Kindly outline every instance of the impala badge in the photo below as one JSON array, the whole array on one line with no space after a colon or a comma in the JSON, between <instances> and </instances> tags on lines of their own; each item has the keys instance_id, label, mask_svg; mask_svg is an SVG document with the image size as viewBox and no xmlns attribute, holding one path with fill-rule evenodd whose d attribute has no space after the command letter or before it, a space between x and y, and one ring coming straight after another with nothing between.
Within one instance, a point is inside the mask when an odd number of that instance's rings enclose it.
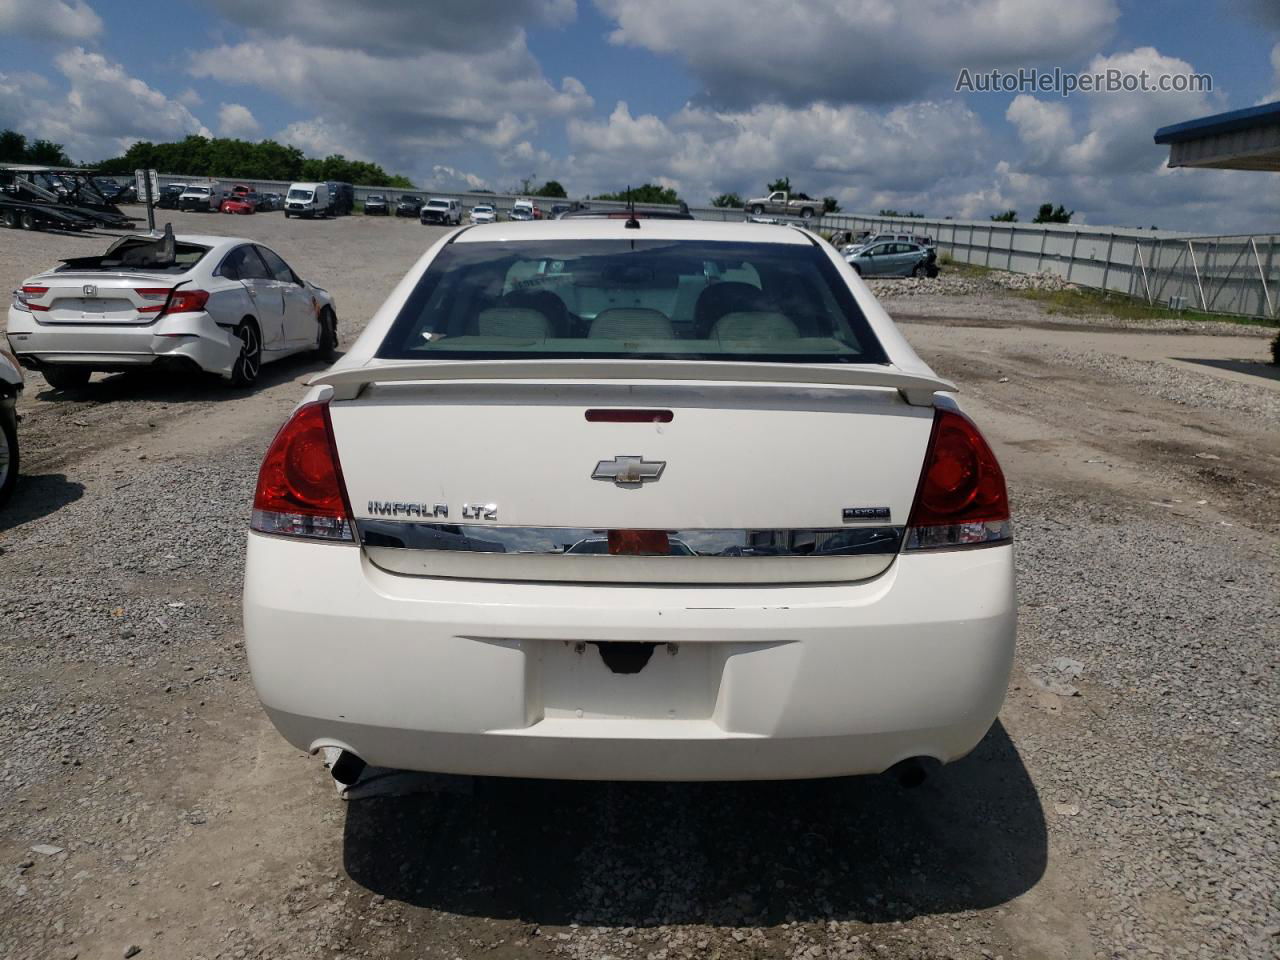
<instances>
[{"instance_id":1,"label":"impala badge","mask_svg":"<svg viewBox=\"0 0 1280 960\"><path fill-rule=\"evenodd\" d=\"M620 486L639 486L648 481L655 481L659 479L666 465L666 461L645 461L642 456L617 456L611 460L603 460L598 462L591 476L594 479L611 481Z\"/></svg>"}]
</instances>

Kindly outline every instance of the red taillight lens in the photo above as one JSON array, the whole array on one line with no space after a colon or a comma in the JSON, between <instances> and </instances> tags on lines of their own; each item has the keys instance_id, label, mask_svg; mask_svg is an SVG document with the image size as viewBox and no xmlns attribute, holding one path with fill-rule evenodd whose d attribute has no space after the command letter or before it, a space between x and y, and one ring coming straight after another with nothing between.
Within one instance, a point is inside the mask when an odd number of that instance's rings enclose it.
<instances>
[{"instance_id":1,"label":"red taillight lens","mask_svg":"<svg viewBox=\"0 0 1280 960\"><path fill-rule=\"evenodd\" d=\"M193 289L181 289L173 291L164 313L168 314L188 312L197 312L204 309L208 301L210 294L205 291Z\"/></svg>"},{"instance_id":2,"label":"red taillight lens","mask_svg":"<svg viewBox=\"0 0 1280 960\"><path fill-rule=\"evenodd\" d=\"M48 291L48 287L43 286L25 285L18 290L14 291L14 305L17 309L29 312L34 311L48 311L50 307L33 303L32 301L44 296Z\"/></svg>"},{"instance_id":3,"label":"red taillight lens","mask_svg":"<svg viewBox=\"0 0 1280 960\"><path fill-rule=\"evenodd\" d=\"M354 539L345 489L335 445L327 402L311 402L300 407L280 430L270 445L260 470L254 501L251 529L265 533L350 542Z\"/></svg>"},{"instance_id":4,"label":"red taillight lens","mask_svg":"<svg viewBox=\"0 0 1280 960\"><path fill-rule=\"evenodd\" d=\"M163 310L171 291L170 288L135 288L133 292L148 303L137 308L138 313L158 313Z\"/></svg>"},{"instance_id":5,"label":"red taillight lens","mask_svg":"<svg viewBox=\"0 0 1280 960\"><path fill-rule=\"evenodd\" d=\"M955 411L940 409L936 413L928 450L908 525L906 549L973 546L1011 540L1012 535L1007 491L1002 471L994 454L977 428L967 417Z\"/></svg>"}]
</instances>

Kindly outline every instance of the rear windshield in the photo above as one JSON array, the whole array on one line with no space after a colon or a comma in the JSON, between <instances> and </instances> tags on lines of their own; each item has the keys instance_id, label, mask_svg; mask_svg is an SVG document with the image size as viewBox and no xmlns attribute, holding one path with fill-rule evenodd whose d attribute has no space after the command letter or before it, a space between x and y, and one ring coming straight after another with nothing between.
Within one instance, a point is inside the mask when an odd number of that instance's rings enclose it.
<instances>
[{"instance_id":1,"label":"rear windshield","mask_svg":"<svg viewBox=\"0 0 1280 960\"><path fill-rule=\"evenodd\" d=\"M131 237L115 242L104 255L65 259L57 271L119 271L144 270L150 273L184 273L200 261L211 248L195 244L176 242L171 255L166 251L162 242L152 239Z\"/></svg>"},{"instance_id":2,"label":"rear windshield","mask_svg":"<svg viewBox=\"0 0 1280 960\"><path fill-rule=\"evenodd\" d=\"M378 357L400 359L607 358L708 359L810 362L884 363L887 359L841 276L825 254L815 245L627 239L465 243L448 244L424 273L378 350Z\"/></svg>"}]
</instances>

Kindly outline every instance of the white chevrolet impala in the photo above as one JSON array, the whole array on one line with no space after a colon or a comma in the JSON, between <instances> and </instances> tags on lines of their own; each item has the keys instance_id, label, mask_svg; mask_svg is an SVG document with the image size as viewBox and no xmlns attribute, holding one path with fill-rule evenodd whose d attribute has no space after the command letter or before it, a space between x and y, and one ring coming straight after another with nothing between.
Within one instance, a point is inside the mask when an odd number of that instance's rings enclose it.
<instances>
[{"instance_id":1,"label":"white chevrolet impala","mask_svg":"<svg viewBox=\"0 0 1280 960\"><path fill-rule=\"evenodd\" d=\"M903 770L962 758L985 736L1003 701L1013 653L1015 612L1010 516L1002 471L983 436L834 249L809 233L787 227L671 220L564 219L454 230L422 256L339 363L321 376L270 445L258 477L243 598L247 649L257 692L275 726L294 746L339 757L333 775L348 783L368 764L425 771L552 778L682 780L797 778Z\"/></svg>"},{"instance_id":2,"label":"white chevrolet impala","mask_svg":"<svg viewBox=\"0 0 1280 960\"><path fill-rule=\"evenodd\" d=\"M39 370L55 389L82 387L93 372L160 367L203 371L219 375L237 387L254 383L263 363L305 351L317 351L331 361L337 345L336 314L330 294L298 276L275 251L245 238L171 235L161 237L127 236L115 241L104 254L64 260L60 266L25 280L15 294L8 315L7 336L11 348L24 365Z\"/></svg>"}]
</instances>

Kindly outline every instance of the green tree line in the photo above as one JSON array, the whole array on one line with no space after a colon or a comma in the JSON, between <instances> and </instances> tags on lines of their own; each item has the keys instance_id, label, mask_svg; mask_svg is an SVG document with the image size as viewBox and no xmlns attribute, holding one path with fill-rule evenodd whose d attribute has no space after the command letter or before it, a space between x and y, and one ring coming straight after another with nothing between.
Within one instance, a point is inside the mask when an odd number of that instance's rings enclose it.
<instances>
[{"instance_id":1,"label":"green tree line","mask_svg":"<svg viewBox=\"0 0 1280 960\"><path fill-rule=\"evenodd\" d=\"M39 139L29 142L23 133L9 129L0 131L0 163L29 164L49 166L73 166L72 162L65 154L62 145L43 139Z\"/></svg>"},{"instance_id":2,"label":"green tree line","mask_svg":"<svg viewBox=\"0 0 1280 960\"><path fill-rule=\"evenodd\" d=\"M115 175L130 174L136 169L154 168L162 172L205 177L292 181L317 181L332 180L367 186L384 186L407 189L413 186L407 177L389 174L378 164L348 159L338 153L322 158L306 157L299 148L269 140L254 142L228 138L209 138L193 135L176 142L158 144L145 141L135 143L121 156L105 160L95 166L104 173Z\"/></svg>"},{"instance_id":3,"label":"green tree line","mask_svg":"<svg viewBox=\"0 0 1280 960\"><path fill-rule=\"evenodd\" d=\"M676 205L682 201L674 189L646 183L639 186L610 193L597 194L594 199L602 200L621 201L626 202L629 198L633 203L648 204L667 204Z\"/></svg>"}]
</instances>

